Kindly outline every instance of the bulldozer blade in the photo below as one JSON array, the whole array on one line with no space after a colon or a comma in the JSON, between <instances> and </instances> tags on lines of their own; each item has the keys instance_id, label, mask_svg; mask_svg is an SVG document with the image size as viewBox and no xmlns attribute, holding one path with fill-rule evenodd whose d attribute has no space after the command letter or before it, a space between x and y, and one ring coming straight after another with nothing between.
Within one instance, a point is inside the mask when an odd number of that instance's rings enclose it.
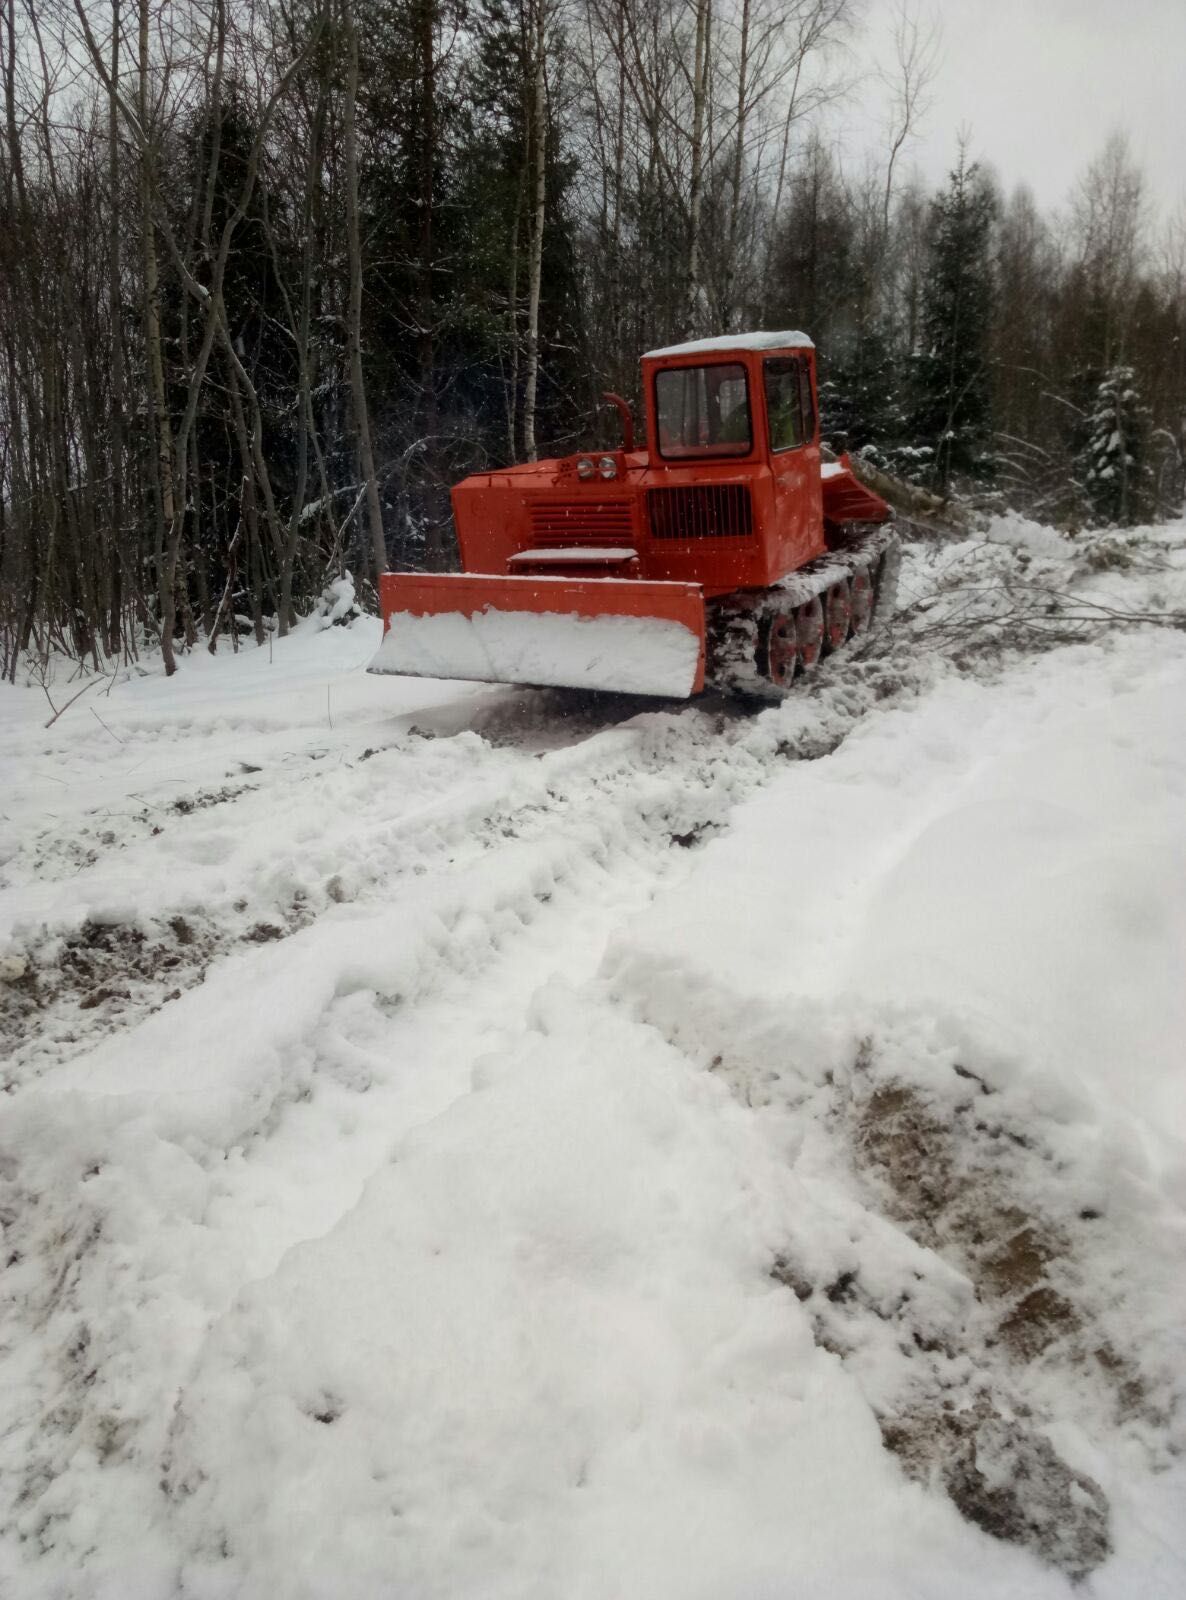
<instances>
[{"instance_id":1,"label":"bulldozer blade","mask_svg":"<svg viewBox=\"0 0 1186 1600\"><path fill-rule=\"evenodd\" d=\"M702 588L694 583L626 579L462 574L385 574L379 579L384 638L369 668L371 672L551 687L569 687L679 698L698 692L703 687L705 663L705 608Z\"/></svg>"}]
</instances>

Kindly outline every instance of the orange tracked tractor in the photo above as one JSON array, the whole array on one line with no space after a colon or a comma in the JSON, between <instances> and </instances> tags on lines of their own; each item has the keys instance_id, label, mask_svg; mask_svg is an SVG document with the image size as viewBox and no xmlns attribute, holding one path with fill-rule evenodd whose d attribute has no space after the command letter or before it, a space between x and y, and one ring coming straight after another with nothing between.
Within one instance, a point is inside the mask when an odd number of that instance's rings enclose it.
<instances>
[{"instance_id":1,"label":"orange tracked tractor","mask_svg":"<svg viewBox=\"0 0 1186 1600\"><path fill-rule=\"evenodd\" d=\"M622 448L602 454L582 454L469 476L451 494L464 572L457 574L384 574L379 585L385 635L371 671L684 697L710 686L773 697L892 608L898 544L886 525L891 508L856 479L846 457L821 464L814 346L801 332L777 332L712 338L649 352L641 359L647 447L636 450L629 407L614 395L625 429Z\"/></svg>"}]
</instances>

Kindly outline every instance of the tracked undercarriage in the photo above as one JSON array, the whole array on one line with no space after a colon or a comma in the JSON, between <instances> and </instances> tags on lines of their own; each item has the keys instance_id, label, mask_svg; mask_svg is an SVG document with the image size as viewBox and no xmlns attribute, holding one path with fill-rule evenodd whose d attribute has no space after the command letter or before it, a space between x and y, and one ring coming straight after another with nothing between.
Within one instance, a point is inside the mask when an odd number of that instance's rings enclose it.
<instances>
[{"instance_id":1,"label":"tracked undercarriage","mask_svg":"<svg viewBox=\"0 0 1186 1600\"><path fill-rule=\"evenodd\" d=\"M845 524L833 550L766 589L735 594L712 603L708 609L706 685L723 691L771 699L780 698L825 656L833 654L893 614L900 557L900 539L884 524Z\"/></svg>"}]
</instances>

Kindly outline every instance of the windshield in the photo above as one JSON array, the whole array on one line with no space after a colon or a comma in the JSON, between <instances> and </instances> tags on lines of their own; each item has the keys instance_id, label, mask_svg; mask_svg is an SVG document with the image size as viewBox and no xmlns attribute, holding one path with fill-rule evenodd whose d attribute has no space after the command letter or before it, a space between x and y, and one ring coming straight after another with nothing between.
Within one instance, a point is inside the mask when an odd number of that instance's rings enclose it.
<instances>
[{"instance_id":1,"label":"windshield","mask_svg":"<svg viewBox=\"0 0 1186 1600\"><path fill-rule=\"evenodd\" d=\"M664 458L677 459L748 455L753 444L745 369L739 362L661 370L656 376L655 385L659 447Z\"/></svg>"}]
</instances>

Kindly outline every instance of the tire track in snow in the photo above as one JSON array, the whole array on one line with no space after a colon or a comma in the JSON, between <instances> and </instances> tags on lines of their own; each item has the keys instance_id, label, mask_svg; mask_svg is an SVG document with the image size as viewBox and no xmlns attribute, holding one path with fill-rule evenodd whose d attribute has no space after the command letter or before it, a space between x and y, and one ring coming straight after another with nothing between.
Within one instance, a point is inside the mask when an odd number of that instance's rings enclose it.
<instances>
[{"instance_id":1,"label":"tire track in snow","mask_svg":"<svg viewBox=\"0 0 1186 1600\"><path fill-rule=\"evenodd\" d=\"M122 1083L122 1055L135 1049L155 1062L167 1047L166 1016L152 1017L65 1074L75 1093L18 1095L0 1136L6 1235L14 1266L5 1279L6 1351L33 1357L43 1377L0 1448L8 1505L30 1546L87 1555L54 1511L57 1503L102 1503L117 1483L127 1505L111 1515L149 1517L148 1479L135 1465L163 1452L171 1402L209 1325L247 1279L270 1273L290 1246L325 1232L349 1209L397 1137L472 1087L475 1059L528 1027L532 994L557 969L592 978L613 927L646 902L705 830L726 827L731 811L784 763L833 749L887 688L885 673L874 670L743 722L726 723L699 710L654 714L516 771L515 793L380 827L371 879L349 905L331 907L286 941L220 964L175 1009L186 1038L206 1035L212 1063L233 1053L241 1041L218 1011L246 987L272 1036L261 1060L248 1054L225 1107L201 1116L167 1072ZM416 1077L428 1049L437 1051L429 1082ZM129 1351L144 1360L133 1385L126 1376Z\"/></svg>"},{"instance_id":2,"label":"tire track in snow","mask_svg":"<svg viewBox=\"0 0 1186 1600\"><path fill-rule=\"evenodd\" d=\"M81 876L73 865L68 884L40 924L25 933L12 958L26 966L21 978L0 987L0 1039L8 1048L8 1086L21 1083L32 1058L38 1072L82 1053L106 1032L127 1028L205 978L211 967L244 943L264 943L291 935L333 905L373 896L406 875L431 870L435 857L512 829L516 811L533 802L540 785L533 769L469 734L447 740L402 739L385 749L365 748L348 766L310 772L274 771L239 797L232 814L209 819L206 790L123 821L137 845L116 879L109 864ZM233 848L235 833L267 839L263 853ZM172 899L154 882L176 866L179 880ZM403 815L391 817L391 794L410 807ZM311 835L310 814L329 821ZM460 787L466 791L459 801L448 797ZM129 845L113 838L112 850Z\"/></svg>"},{"instance_id":3,"label":"tire track in snow","mask_svg":"<svg viewBox=\"0 0 1186 1600\"><path fill-rule=\"evenodd\" d=\"M639 783L647 790L672 773L671 802L678 813L684 765L707 762L716 788L744 797L780 762L829 749L874 702L902 688L902 668L890 662L846 663L835 679L825 670L810 692L752 717L695 707L642 714L569 747L527 757L466 734L366 753L355 766L327 773L315 803L316 828L311 827L306 778L277 797L275 784L260 784L219 808L215 821L191 808L167 838L146 840L120 880L102 872L74 877L14 950L24 974L0 988L0 1042L6 1049L5 1087L10 1090L88 1051L100 1038L132 1027L201 982L222 962L249 946L287 939L338 906L387 900L408 877L466 869L510 838L564 823L576 806L603 804ZM422 769L428 780L419 802L392 819L389 795L415 794ZM679 839L694 843L699 822L672 825ZM157 880L176 867L177 888L162 895ZM266 834L268 848L255 854L249 842ZM710 825L722 826L728 805Z\"/></svg>"},{"instance_id":4,"label":"tire track in snow","mask_svg":"<svg viewBox=\"0 0 1186 1600\"><path fill-rule=\"evenodd\" d=\"M350 767L393 751L416 758L430 742L447 741L465 733L475 734L492 749L509 749L537 755L581 743L644 712L667 708L662 703L636 696L600 695L558 690L510 691L400 715L395 736L385 724L372 729L368 738L345 738L356 731L349 725L336 739L319 728L312 743L270 754L249 742L259 731L255 721L219 721L218 738L225 740L239 732L246 754L226 754L220 776L196 781L158 776L146 789L131 788L82 812L59 816L49 809L37 831L0 851L0 890L76 878L111 857L186 824L181 820L257 791L287 791L330 779L343 762ZM128 779L155 753L158 739L177 737L172 725L125 725L123 743L133 756L143 755L126 767ZM105 745L94 742L100 771ZM11 758L23 759L18 742ZM186 734L200 729L185 725Z\"/></svg>"}]
</instances>

